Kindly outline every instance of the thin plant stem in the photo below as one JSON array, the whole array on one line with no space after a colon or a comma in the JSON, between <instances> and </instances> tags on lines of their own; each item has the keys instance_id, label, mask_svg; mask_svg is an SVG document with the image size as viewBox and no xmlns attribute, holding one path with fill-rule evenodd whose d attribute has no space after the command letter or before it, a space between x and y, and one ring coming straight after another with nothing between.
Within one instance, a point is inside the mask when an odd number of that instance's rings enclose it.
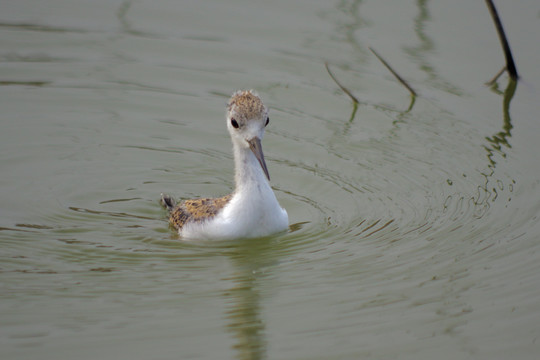
<instances>
[{"instance_id":1,"label":"thin plant stem","mask_svg":"<svg viewBox=\"0 0 540 360\"><path fill-rule=\"evenodd\" d=\"M330 70L328 62L325 62L325 66L327 71L330 76L339 87L344 92L352 99L355 104L359 104L359 100L344 86L340 83Z\"/></svg>"},{"instance_id":2,"label":"thin plant stem","mask_svg":"<svg viewBox=\"0 0 540 360\"><path fill-rule=\"evenodd\" d=\"M502 46L506 61L506 69L513 80L517 80L518 78L517 68L516 68L510 48L509 43L506 36L499 16L495 6L492 0L485 0L496 27L499 38Z\"/></svg>"},{"instance_id":3,"label":"thin plant stem","mask_svg":"<svg viewBox=\"0 0 540 360\"><path fill-rule=\"evenodd\" d=\"M381 62L396 78L402 85L408 89L412 96L417 96L417 94L413 88L393 69L375 50L371 47L369 47L370 50Z\"/></svg>"}]
</instances>

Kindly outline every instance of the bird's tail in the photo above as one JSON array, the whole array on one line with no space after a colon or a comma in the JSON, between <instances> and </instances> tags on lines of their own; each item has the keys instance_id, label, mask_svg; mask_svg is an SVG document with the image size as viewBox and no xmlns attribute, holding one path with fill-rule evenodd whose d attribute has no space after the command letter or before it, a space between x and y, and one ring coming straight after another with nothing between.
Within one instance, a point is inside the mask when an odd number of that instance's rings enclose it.
<instances>
[{"instance_id":1,"label":"bird's tail","mask_svg":"<svg viewBox=\"0 0 540 360\"><path fill-rule=\"evenodd\" d=\"M166 194L161 193L161 202L162 206L166 208L168 211L172 211L176 206L176 202L174 198Z\"/></svg>"}]
</instances>

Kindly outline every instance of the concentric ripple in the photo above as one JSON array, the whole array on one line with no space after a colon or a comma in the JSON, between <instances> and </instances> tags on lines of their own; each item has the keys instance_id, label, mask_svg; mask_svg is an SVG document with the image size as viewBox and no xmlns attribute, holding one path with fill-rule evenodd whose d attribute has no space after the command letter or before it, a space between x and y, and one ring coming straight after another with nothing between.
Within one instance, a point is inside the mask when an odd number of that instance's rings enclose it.
<instances>
[{"instance_id":1,"label":"concentric ripple","mask_svg":"<svg viewBox=\"0 0 540 360\"><path fill-rule=\"evenodd\" d=\"M507 208L517 182L507 174L511 172L503 149L494 154L486 137L466 124L426 101L420 101L416 105L417 110L398 120L392 120L377 133L371 131L371 137L359 136L363 129L371 126L368 119L362 117L362 109L352 122L344 122L345 133L338 127L324 139L318 139L314 152L319 156L309 164L289 159L275 161L282 167L286 167L288 189L285 201L295 200L292 218L308 222L300 232L312 237L325 238L335 241L356 239L365 242L391 243L407 238L430 240L448 237L449 233L464 237L472 229L482 227L496 232L504 229L492 208ZM310 141L296 138L295 143L305 147ZM477 231L480 237L489 236L484 231ZM498 163L494 164L494 155Z\"/></svg>"}]
</instances>

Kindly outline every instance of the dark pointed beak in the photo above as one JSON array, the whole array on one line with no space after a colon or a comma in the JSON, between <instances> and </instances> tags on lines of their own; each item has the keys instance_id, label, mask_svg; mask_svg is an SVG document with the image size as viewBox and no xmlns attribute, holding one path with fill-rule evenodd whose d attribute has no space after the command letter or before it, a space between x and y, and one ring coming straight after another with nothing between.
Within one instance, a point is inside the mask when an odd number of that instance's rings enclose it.
<instances>
[{"instance_id":1,"label":"dark pointed beak","mask_svg":"<svg viewBox=\"0 0 540 360\"><path fill-rule=\"evenodd\" d=\"M270 178L268 170L266 165L262 148L261 141L258 137L255 137L247 141L248 142L251 150L260 164L268 180L270 180Z\"/></svg>"}]
</instances>

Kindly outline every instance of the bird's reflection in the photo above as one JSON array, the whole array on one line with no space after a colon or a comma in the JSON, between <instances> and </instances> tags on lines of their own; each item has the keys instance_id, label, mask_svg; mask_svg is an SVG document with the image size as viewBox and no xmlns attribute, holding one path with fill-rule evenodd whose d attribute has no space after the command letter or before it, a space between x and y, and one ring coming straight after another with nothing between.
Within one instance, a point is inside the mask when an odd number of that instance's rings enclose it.
<instances>
[{"instance_id":1,"label":"bird's reflection","mask_svg":"<svg viewBox=\"0 0 540 360\"><path fill-rule=\"evenodd\" d=\"M268 279L268 272L276 262L274 241L270 238L253 241L246 240L234 247L229 254L236 271L225 279L232 282L233 286L223 293L227 306L226 314L228 321L228 329L233 335L235 339L234 347L237 352L237 358L241 360L254 360L266 358L267 342L266 337L266 324L261 312L261 292L264 284Z\"/></svg>"}]
</instances>

